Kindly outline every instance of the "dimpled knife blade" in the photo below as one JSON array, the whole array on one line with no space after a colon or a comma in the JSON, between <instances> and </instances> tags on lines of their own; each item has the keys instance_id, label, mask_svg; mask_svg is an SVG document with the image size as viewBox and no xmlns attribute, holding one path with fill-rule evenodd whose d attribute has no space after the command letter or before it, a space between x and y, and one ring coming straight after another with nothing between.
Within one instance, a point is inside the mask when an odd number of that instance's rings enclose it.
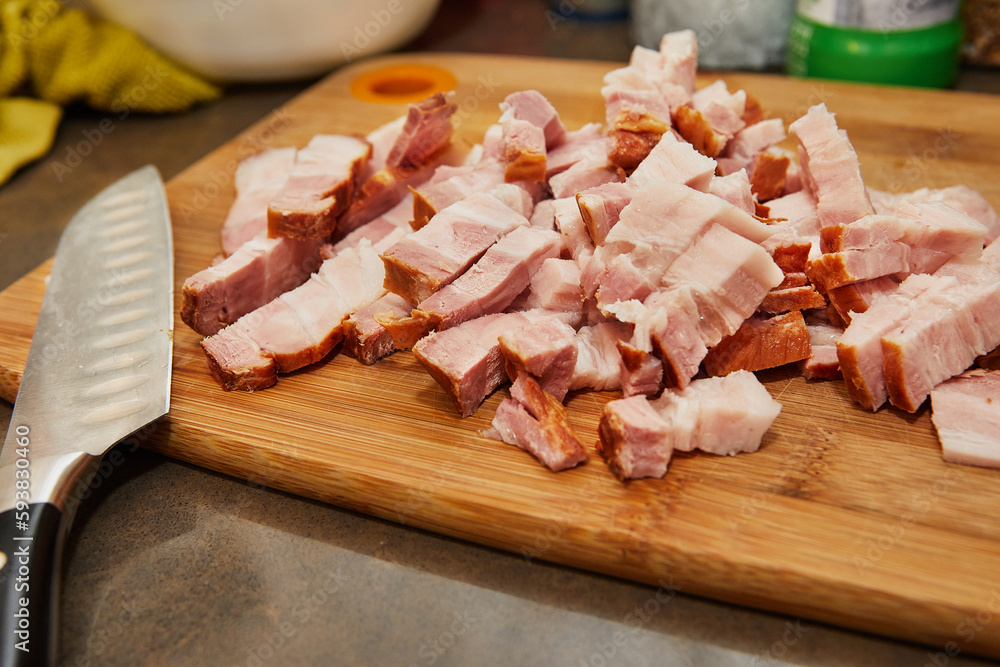
<instances>
[{"instance_id":1,"label":"dimpled knife blade","mask_svg":"<svg viewBox=\"0 0 1000 667\"><path fill-rule=\"evenodd\" d=\"M60 239L0 459L0 584L4 588L0 621L0 665L49 664L54 658L60 541L79 499L72 496L82 477L115 443L167 413L169 405L173 324L173 252L170 219L163 182L156 168L148 165L126 176L97 195L73 217Z\"/></svg>"}]
</instances>

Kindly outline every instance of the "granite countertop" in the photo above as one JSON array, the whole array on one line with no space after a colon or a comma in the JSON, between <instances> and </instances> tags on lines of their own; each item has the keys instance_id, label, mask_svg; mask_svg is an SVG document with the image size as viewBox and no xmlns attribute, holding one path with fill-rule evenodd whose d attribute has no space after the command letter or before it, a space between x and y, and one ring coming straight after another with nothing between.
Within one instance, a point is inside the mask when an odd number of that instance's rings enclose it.
<instances>
[{"instance_id":1,"label":"granite countertop","mask_svg":"<svg viewBox=\"0 0 1000 667\"><path fill-rule=\"evenodd\" d=\"M684 595L665 596L655 588L522 558L295 497L210 472L123 443L113 450L76 518L63 565L59 665L592 665L758 665L781 664L899 666L932 663L937 650ZM0 289L51 256L62 229L74 211L106 185L141 165L153 162L168 179L313 83L301 82L233 86L219 103L176 116L119 118L81 108L69 109L50 156L20 172L0 193ZM412 50L496 52L625 61L632 45L626 22L549 24L542 0L458 2L445 2L431 27L406 48ZM1000 92L1000 76L994 70L964 70L956 87L986 92ZM946 658L950 666L988 663L962 655ZM9 425L10 405L0 402L0 430ZM80 164L64 170L75 150Z\"/></svg>"}]
</instances>

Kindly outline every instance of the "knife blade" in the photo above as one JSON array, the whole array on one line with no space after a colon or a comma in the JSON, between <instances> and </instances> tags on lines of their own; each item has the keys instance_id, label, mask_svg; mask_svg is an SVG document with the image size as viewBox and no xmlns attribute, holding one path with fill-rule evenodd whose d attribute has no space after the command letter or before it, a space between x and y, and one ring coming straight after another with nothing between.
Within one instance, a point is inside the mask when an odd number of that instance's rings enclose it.
<instances>
[{"instance_id":1,"label":"knife blade","mask_svg":"<svg viewBox=\"0 0 1000 667\"><path fill-rule=\"evenodd\" d=\"M105 454L114 444L167 413L169 406L173 324L173 254L170 218L162 178L154 166L145 166L111 185L86 204L69 222L58 245L0 459L0 665L41 665L55 663L59 576L62 543L80 499L71 495Z\"/></svg>"}]
</instances>

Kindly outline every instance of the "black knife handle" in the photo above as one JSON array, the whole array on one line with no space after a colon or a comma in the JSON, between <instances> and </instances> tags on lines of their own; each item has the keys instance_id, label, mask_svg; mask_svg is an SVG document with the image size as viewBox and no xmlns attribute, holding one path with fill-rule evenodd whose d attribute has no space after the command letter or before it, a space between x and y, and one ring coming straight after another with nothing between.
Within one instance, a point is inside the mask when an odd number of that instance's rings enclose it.
<instances>
[{"instance_id":1,"label":"black knife handle","mask_svg":"<svg viewBox=\"0 0 1000 667\"><path fill-rule=\"evenodd\" d=\"M55 660L59 581L63 534L61 526L62 512L53 503L41 502L30 504L19 511L16 507L0 514L0 551L6 559L0 572L0 667L18 667L52 665Z\"/></svg>"}]
</instances>

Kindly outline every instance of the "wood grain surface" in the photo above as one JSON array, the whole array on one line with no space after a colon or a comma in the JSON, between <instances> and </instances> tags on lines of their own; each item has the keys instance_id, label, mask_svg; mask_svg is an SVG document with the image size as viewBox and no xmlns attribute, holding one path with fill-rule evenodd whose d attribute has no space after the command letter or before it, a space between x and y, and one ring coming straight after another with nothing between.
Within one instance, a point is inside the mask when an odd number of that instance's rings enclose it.
<instances>
[{"instance_id":1,"label":"wood grain surface","mask_svg":"<svg viewBox=\"0 0 1000 667\"><path fill-rule=\"evenodd\" d=\"M723 458L700 454L676 454L665 479L619 483L596 455L580 468L553 475L518 449L481 436L506 389L498 390L472 418L460 419L447 396L408 353L398 353L369 368L342 354L280 379L277 386L258 393L225 393L211 380L195 334L177 319L171 411L145 445L172 457L311 498L521 554L683 591L925 643L937 649L1000 656L1000 472L944 464L926 407L913 416L888 408L872 414L851 403L840 381L807 382L790 369L759 374L784 409L757 453ZM535 87L553 101L570 129L603 118L600 78L616 64L487 56L405 54L366 61L339 71L176 177L167 186L174 223L177 295L184 279L207 265L219 249L219 228L233 196L232 177L238 160L267 146L304 145L314 133L363 133L403 113L405 105L361 101L349 93L352 79L380 68L415 62L445 68L457 77L457 137L473 144L498 116L497 104L511 91ZM724 75L731 88L743 87L760 98L768 114L790 122L813 104L825 101L856 145L869 186L898 191L965 183L1000 207L997 157L1000 153L1000 100L971 94L893 89L753 75ZM0 294L0 395L13 400L40 304L46 264ZM572 423L592 449L601 406L618 393L573 393L567 402Z\"/></svg>"}]
</instances>

